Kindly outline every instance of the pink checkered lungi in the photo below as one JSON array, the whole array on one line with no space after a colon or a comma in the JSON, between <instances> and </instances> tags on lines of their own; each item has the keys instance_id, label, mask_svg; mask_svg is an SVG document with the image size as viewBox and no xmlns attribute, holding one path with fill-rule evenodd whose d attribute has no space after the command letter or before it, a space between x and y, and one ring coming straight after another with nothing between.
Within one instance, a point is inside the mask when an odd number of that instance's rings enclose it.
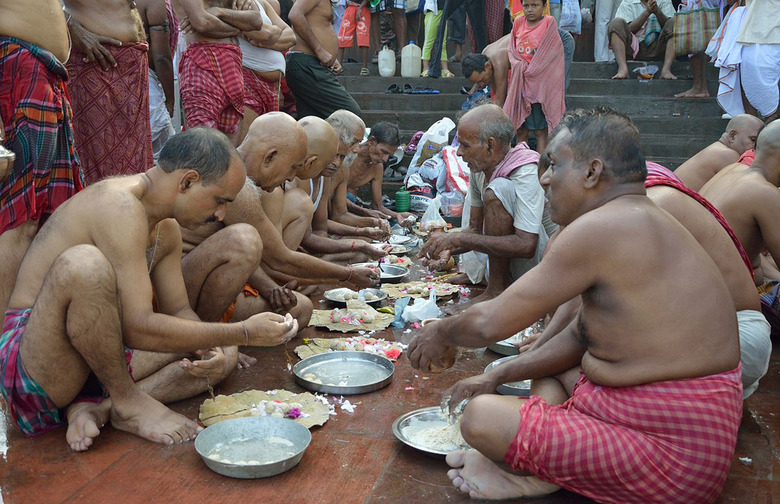
<instances>
[{"instance_id":1,"label":"pink checkered lungi","mask_svg":"<svg viewBox=\"0 0 780 504\"><path fill-rule=\"evenodd\" d=\"M548 405L540 396L533 396L520 407L521 420L517 435L504 458L514 469L529 472L544 480L601 502L610 503L709 503L714 501L723 488L732 460L742 413L741 366L732 371L699 378L659 382L639 386L615 388L596 385L583 375L575 387L572 397L562 405Z\"/></svg>"},{"instance_id":2,"label":"pink checkered lungi","mask_svg":"<svg viewBox=\"0 0 780 504\"><path fill-rule=\"evenodd\" d=\"M250 69L242 67L244 82L245 106L249 108L259 115L275 111L279 111L279 102L278 83L274 83L261 78Z\"/></svg>"},{"instance_id":3,"label":"pink checkered lungi","mask_svg":"<svg viewBox=\"0 0 780 504\"><path fill-rule=\"evenodd\" d=\"M200 41L188 45L180 63L180 92L184 108L187 129L199 126L208 126L226 133L232 133L236 131L243 116L244 98L244 85L241 62L242 56L239 47L235 44Z\"/></svg>"}]
</instances>

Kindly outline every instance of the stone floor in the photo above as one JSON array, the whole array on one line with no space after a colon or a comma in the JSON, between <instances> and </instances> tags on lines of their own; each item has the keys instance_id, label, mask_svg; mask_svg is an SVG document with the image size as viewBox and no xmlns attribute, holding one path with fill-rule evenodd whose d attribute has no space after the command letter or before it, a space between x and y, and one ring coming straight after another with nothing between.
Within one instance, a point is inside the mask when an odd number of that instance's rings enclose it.
<instances>
[{"instance_id":1,"label":"stone floor","mask_svg":"<svg viewBox=\"0 0 780 504\"><path fill-rule=\"evenodd\" d=\"M313 440L298 467L271 479L241 480L227 478L209 471L195 451L192 443L168 447L154 444L106 426L91 449L84 453L71 453L64 439L64 429L32 439L24 438L8 415L6 405L0 402L0 504L65 503L151 503L187 500L223 503L253 501L271 503L295 502L332 504L468 502L468 498L449 485L445 461L424 455L395 439L390 426L395 418L411 410L439 404L441 392L458 380L479 372L490 362L500 356L486 349L464 351L454 368L438 376L419 373L411 368L404 354L398 361L392 383L382 390L349 398L357 406L354 413L339 412L323 426L312 429ZM774 350L770 370L756 393L747 401L737 447L728 481L718 501L762 504L780 501L780 351ZM247 389L303 391L286 368L285 350L278 348L246 350L260 360L253 368L238 371L216 390L228 394ZM204 395L171 405L173 409L195 419ZM536 502L555 503L582 503L591 500L563 491ZM379 336L408 343L415 334L389 328ZM323 332L309 327L302 336L323 336ZM299 339L286 346L291 355Z\"/></svg>"}]
</instances>

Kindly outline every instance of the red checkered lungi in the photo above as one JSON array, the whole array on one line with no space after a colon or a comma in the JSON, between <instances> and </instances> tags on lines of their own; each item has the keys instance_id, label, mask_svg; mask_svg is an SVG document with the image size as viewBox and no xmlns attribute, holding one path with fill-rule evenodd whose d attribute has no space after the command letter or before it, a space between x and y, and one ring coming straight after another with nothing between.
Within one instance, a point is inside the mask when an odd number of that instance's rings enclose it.
<instances>
[{"instance_id":1,"label":"red checkered lungi","mask_svg":"<svg viewBox=\"0 0 780 504\"><path fill-rule=\"evenodd\" d=\"M73 113L73 125L76 147L82 166L85 182L90 184L110 176L142 173L154 165L152 148L149 101L148 62L148 44L144 42L124 42L121 47L105 45L117 62L117 66L105 71L98 62L84 63L85 55L74 46L67 64L70 77L69 88Z\"/></svg>"},{"instance_id":2,"label":"red checkered lungi","mask_svg":"<svg viewBox=\"0 0 780 504\"><path fill-rule=\"evenodd\" d=\"M242 55L239 47L235 44L200 41L188 45L180 61L180 90L187 128L199 126L208 126L226 133L235 133L243 116L244 98L244 81L242 71Z\"/></svg>"},{"instance_id":3,"label":"red checkered lungi","mask_svg":"<svg viewBox=\"0 0 780 504\"><path fill-rule=\"evenodd\" d=\"M571 398L562 405L549 405L540 396L533 396L520 407L521 420L517 435L504 458L515 469L531 472L541 479L601 502L610 503L709 503L714 501L722 489L730 468L742 413L741 366L732 371L704 377L653 383L639 386L614 388L595 385L583 375L575 387Z\"/></svg>"},{"instance_id":4,"label":"red checkered lungi","mask_svg":"<svg viewBox=\"0 0 780 504\"><path fill-rule=\"evenodd\" d=\"M242 67L244 83L245 105L259 115L275 111L279 111L279 103L278 82L274 83L262 78L249 68Z\"/></svg>"}]
</instances>

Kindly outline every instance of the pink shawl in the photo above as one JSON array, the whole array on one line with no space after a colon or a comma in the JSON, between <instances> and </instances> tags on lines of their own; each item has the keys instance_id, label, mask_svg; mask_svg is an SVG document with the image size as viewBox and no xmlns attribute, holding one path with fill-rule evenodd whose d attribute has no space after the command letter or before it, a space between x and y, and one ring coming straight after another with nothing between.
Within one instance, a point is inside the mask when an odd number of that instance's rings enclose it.
<instances>
[{"instance_id":1,"label":"pink shawl","mask_svg":"<svg viewBox=\"0 0 780 504\"><path fill-rule=\"evenodd\" d=\"M527 164L539 162L540 156L538 152L531 150L526 142L522 142L509 151L502 161L498 165L489 179L488 184L497 178L507 178L518 168Z\"/></svg>"},{"instance_id":2,"label":"pink shawl","mask_svg":"<svg viewBox=\"0 0 780 504\"><path fill-rule=\"evenodd\" d=\"M548 125L548 131L552 131L559 123L565 112L565 92L564 88L565 68L563 46L554 19L550 16L544 16L541 21L547 25L544 35L530 64L526 63L517 51L517 42L526 24L525 16L520 16L515 20L509 42L508 55L511 68L511 76L508 86L508 93L503 109L512 120L515 128L519 128L530 114L532 103L540 103Z\"/></svg>"}]
</instances>

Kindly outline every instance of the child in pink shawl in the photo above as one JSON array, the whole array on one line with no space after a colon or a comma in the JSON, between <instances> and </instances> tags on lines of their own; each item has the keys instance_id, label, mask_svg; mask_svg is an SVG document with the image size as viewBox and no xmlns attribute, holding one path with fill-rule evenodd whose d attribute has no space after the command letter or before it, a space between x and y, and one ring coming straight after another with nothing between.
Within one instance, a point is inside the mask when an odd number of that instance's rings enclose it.
<instances>
[{"instance_id":1,"label":"child in pink shawl","mask_svg":"<svg viewBox=\"0 0 780 504\"><path fill-rule=\"evenodd\" d=\"M508 56L511 67L506 101L503 108L512 120L514 125L518 130L518 142L527 141L529 131L533 131L537 141L537 151L542 152L546 146L548 133L559 123L565 112L564 89L565 68L563 47L554 18L542 14L547 0L523 0L524 15L515 20L509 41Z\"/></svg>"}]
</instances>

